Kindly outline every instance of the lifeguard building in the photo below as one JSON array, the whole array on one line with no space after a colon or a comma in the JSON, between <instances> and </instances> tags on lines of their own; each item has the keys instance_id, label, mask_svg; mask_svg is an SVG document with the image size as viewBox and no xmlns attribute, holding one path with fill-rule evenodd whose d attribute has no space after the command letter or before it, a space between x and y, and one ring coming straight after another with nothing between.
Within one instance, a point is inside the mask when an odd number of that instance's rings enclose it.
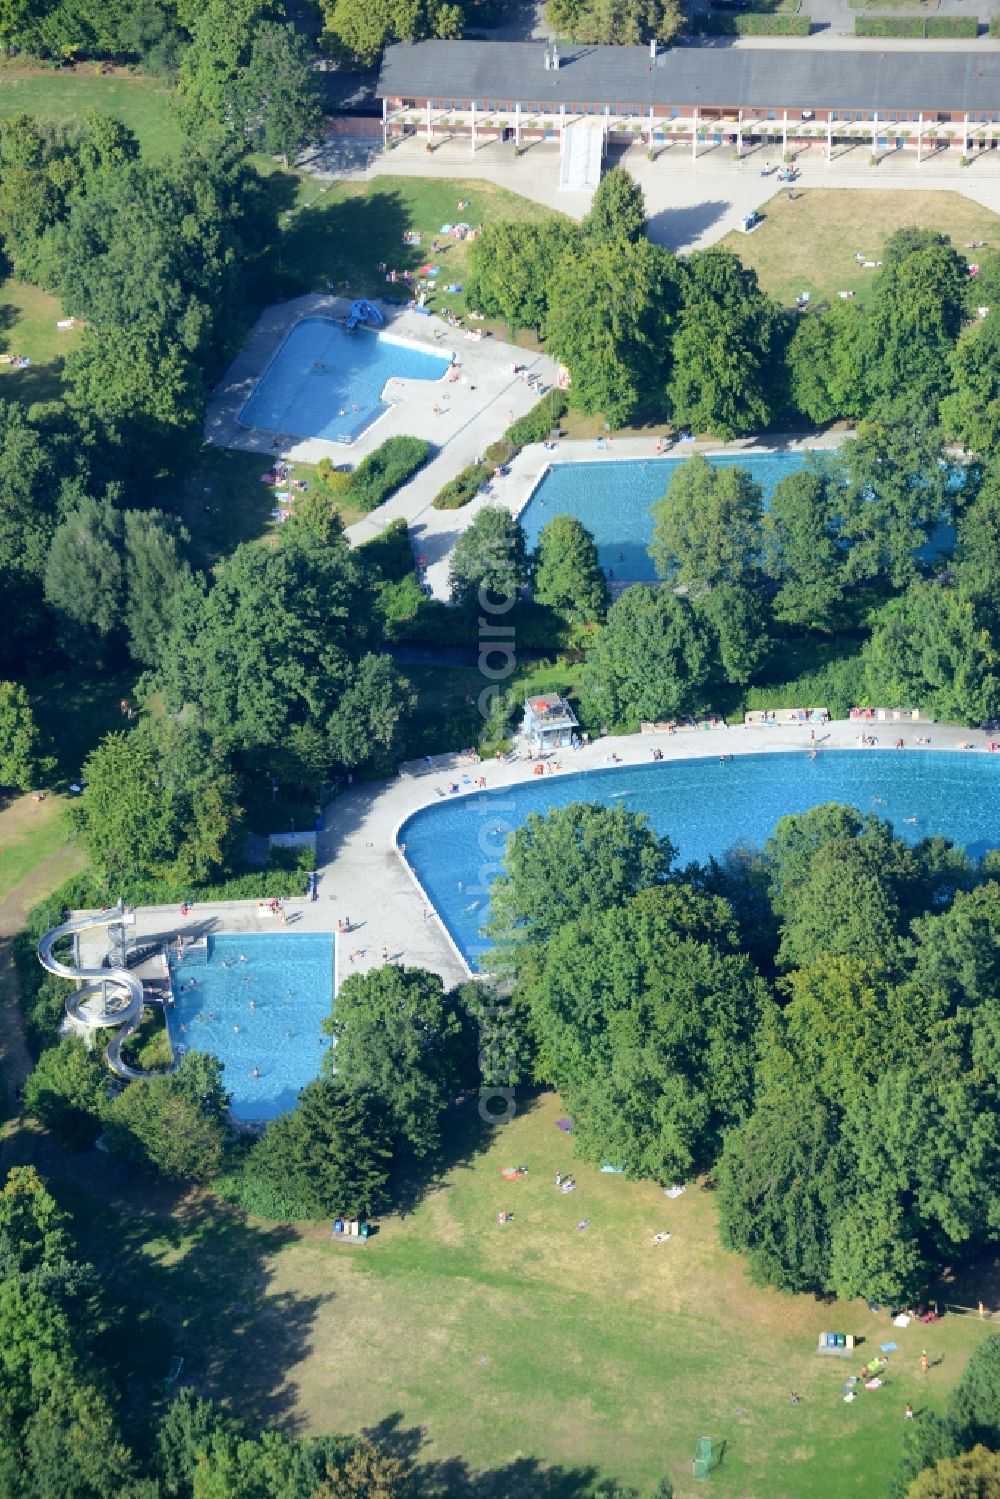
<instances>
[{"instance_id":1,"label":"lifeguard building","mask_svg":"<svg viewBox=\"0 0 1000 1499\"><path fill-rule=\"evenodd\" d=\"M522 733L533 752L540 754L571 747L578 727L578 721L567 701L556 693L549 693L525 700Z\"/></svg>"}]
</instances>

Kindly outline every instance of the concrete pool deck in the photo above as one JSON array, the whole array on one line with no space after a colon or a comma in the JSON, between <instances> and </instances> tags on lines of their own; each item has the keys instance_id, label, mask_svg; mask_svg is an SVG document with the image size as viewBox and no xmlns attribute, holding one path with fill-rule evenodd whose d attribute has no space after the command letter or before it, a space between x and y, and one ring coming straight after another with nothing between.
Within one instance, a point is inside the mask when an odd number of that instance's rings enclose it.
<instances>
[{"instance_id":1,"label":"concrete pool deck","mask_svg":"<svg viewBox=\"0 0 1000 1499\"><path fill-rule=\"evenodd\" d=\"M356 930L338 943L338 984L348 973L378 966L384 948L392 960L436 971L450 985L470 977L466 964L396 844L397 829L413 812L442 802L435 789L465 775L485 777L488 792L533 780L532 763L487 761L474 766L462 755L435 756L433 769L418 777L400 776L389 782L355 784L327 807L317 847L321 870L320 905L334 905L333 926L338 917L349 916ZM561 754L562 776L586 770L610 769L609 756L619 755L622 769L650 763L653 748L661 750L665 760L715 759L719 756L810 751L809 727L816 727L818 747L878 754L900 737L911 753L953 750L968 742L982 752L990 738L982 731L929 722L865 722L838 720L825 725L728 726L709 730L681 729L671 737L663 733L601 738L578 750ZM857 739L863 731L879 739L879 750L860 750ZM932 740L926 751L915 745L921 736ZM478 795L466 787L460 795Z\"/></svg>"},{"instance_id":2,"label":"concrete pool deck","mask_svg":"<svg viewBox=\"0 0 1000 1499\"><path fill-rule=\"evenodd\" d=\"M238 414L290 330L305 318L345 319L353 299L313 293L271 307L261 315L246 343L212 394L204 427L205 442L260 454L266 466L273 458L314 464L327 456L335 465L356 464L392 435L420 436L434 443L438 454L419 476L376 512L349 529L355 543L379 534L398 515L409 520L420 513L446 481L474 459L509 425L508 416L522 417L536 402L524 379L511 373L514 364L539 375L546 386L554 381L557 367L547 356L535 355L491 337L476 339L438 319L374 299L387 320L383 331L431 353L456 355L460 362L456 379L425 380L398 378L388 381L383 396L390 408L351 444L243 426Z\"/></svg>"}]
</instances>

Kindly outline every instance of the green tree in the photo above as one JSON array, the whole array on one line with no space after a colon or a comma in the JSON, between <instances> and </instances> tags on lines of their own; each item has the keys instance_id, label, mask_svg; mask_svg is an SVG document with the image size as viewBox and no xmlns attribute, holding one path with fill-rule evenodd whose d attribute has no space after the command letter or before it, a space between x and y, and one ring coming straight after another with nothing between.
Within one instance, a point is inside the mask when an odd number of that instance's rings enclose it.
<instances>
[{"instance_id":1,"label":"green tree","mask_svg":"<svg viewBox=\"0 0 1000 1499\"><path fill-rule=\"evenodd\" d=\"M791 400L795 408L814 423L823 424L844 418L862 416L865 411L865 395L862 380L862 344L864 329L864 310L859 304L850 301L837 303L825 314L812 313L799 319L786 351L786 358Z\"/></svg>"},{"instance_id":2,"label":"green tree","mask_svg":"<svg viewBox=\"0 0 1000 1499\"><path fill-rule=\"evenodd\" d=\"M569 515L558 515L541 530L533 563L533 591L536 601L546 605L571 623L591 623L603 619L607 609L608 593L605 577L599 565L597 550L592 536L576 518Z\"/></svg>"},{"instance_id":3,"label":"green tree","mask_svg":"<svg viewBox=\"0 0 1000 1499\"><path fill-rule=\"evenodd\" d=\"M666 494L653 506L653 537L649 549L660 575L674 583L695 584L710 588L718 583L752 584L757 580L764 492L745 469L715 466L700 454L675 467Z\"/></svg>"},{"instance_id":4,"label":"green tree","mask_svg":"<svg viewBox=\"0 0 1000 1499\"><path fill-rule=\"evenodd\" d=\"M1000 472L992 463L986 470L975 498L959 518L956 554L956 577L960 592L973 604L993 635L1000 626Z\"/></svg>"},{"instance_id":5,"label":"green tree","mask_svg":"<svg viewBox=\"0 0 1000 1499\"><path fill-rule=\"evenodd\" d=\"M679 263L681 308L672 343L672 371L667 381L667 398L676 423L726 439L763 428L770 421L773 409L770 364L775 322L775 308L759 288L755 271L745 267L731 251L717 249L695 252Z\"/></svg>"},{"instance_id":6,"label":"green tree","mask_svg":"<svg viewBox=\"0 0 1000 1499\"><path fill-rule=\"evenodd\" d=\"M675 854L673 846L650 829L644 816L633 814L622 807L580 802L542 816L533 812L509 838L503 858L503 871L491 886L490 938L496 943L501 966L519 961L519 953L540 950L566 923L623 903L646 887L663 884Z\"/></svg>"},{"instance_id":7,"label":"green tree","mask_svg":"<svg viewBox=\"0 0 1000 1499\"><path fill-rule=\"evenodd\" d=\"M203 1081L203 1066L194 1051L184 1054L174 1075L133 1081L107 1108L106 1135L110 1152L164 1177L203 1183L218 1175L222 1165L226 1127L218 1117L214 1096L203 1102L194 1094Z\"/></svg>"},{"instance_id":8,"label":"green tree","mask_svg":"<svg viewBox=\"0 0 1000 1499\"><path fill-rule=\"evenodd\" d=\"M583 235L598 243L637 242L646 234L647 221L643 191L625 168L616 165L604 174L592 200L591 207L582 224Z\"/></svg>"},{"instance_id":9,"label":"green tree","mask_svg":"<svg viewBox=\"0 0 1000 1499\"><path fill-rule=\"evenodd\" d=\"M995 1499L1000 1492L1000 1454L978 1444L970 1451L953 1458L944 1458L915 1478L906 1491L906 1499Z\"/></svg>"},{"instance_id":10,"label":"green tree","mask_svg":"<svg viewBox=\"0 0 1000 1499\"><path fill-rule=\"evenodd\" d=\"M547 0L545 11L546 24L558 35L569 36L573 41L611 45L644 45L651 36L667 42L679 31L683 23L682 11L676 0L614 0L610 3L603 3L599 0Z\"/></svg>"},{"instance_id":11,"label":"green tree","mask_svg":"<svg viewBox=\"0 0 1000 1499\"><path fill-rule=\"evenodd\" d=\"M469 283L467 289L467 302L487 316L502 318L510 330L528 328L537 332L544 324L549 304L548 290L553 268L576 247L578 231L560 218L538 223L501 219L486 224L469 248Z\"/></svg>"},{"instance_id":12,"label":"green tree","mask_svg":"<svg viewBox=\"0 0 1000 1499\"><path fill-rule=\"evenodd\" d=\"M885 575L896 587L906 584L916 573L915 552L927 542L930 529L947 515L954 497L949 493L949 475L939 430L918 415L911 421L901 417L896 423L874 420L861 423L855 436L844 443L832 471L843 483L839 491L840 539L845 545L844 576L850 582Z\"/></svg>"},{"instance_id":13,"label":"green tree","mask_svg":"<svg viewBox=\"0 0 1000 1499\"><path fill-rule=\"evenodd\" d=\"M387 769L393 764L402 726L418 701L406 678L399 673L388 656L366 653L351 670L328 727L327 741L328 747L327 762L332 761L346 767L369 765Z\"/></svg>"},{"instance_id":14,"label":"green tree","mask_svg":"<svg viewBox=\"0 0 1000 1499\"><path fill-rule=\"evenodd\" d=\"M386 1208L388 1179L392 1156L392 1129L383 1098L345 1087L339 1076L310 1083L301 1093L297 1107L273 1121L249 1153L243 1172L246 1182L278 1204L287 1204L292 1210L289 1216L320 1217L338 1213L352 1218L372 1216Z\"/></svg>"},{"instance_id":15,"label":"green tree","mask_svg":"<svg viewBox=\"0 0 1000 1499\"><path fill-rule=\"evenodd\" d=\"M769 617L766 603L759 593L739 584L722 582L698 596L694 601L696 612L714 635L721 679L729 683L745 684L753 679L769 651Z\"/></svg>"},{"instance_id":16,"label":"green tree","mask_svg":"<svg viewBox=\"0 0 1000 1499\"><path fill-rule=\"evenodd\" d=\"M364 587L362 566L340 534L326 546L302 529L271 548L243 544L217 568L212 587L191 586L176 598L156 679L172 712L192 704L213 736L228 748L250 751L282 743L295 724L310 724L326 732L342 692L350 685L355 664L363 654L371 619L371 604ZM359 725L358 731L377 743L380 730Z\"/></svg>"},{"instance_id":17,"label":"green tree","mask_svg":"<svg viewBox=\"0 0 1000 1499\"><path fill-rule=\"evenodd\" d=\"M745 958L729 951L731 918L722 901L675 886L647 889L625 905L568 923L546 943L543 966L528 979L526 996L539 1048L539 1070L554 1084L574 1118L577 1149L587 1160L620 1162L630 1176L666 1181L681 1179L716 1156L722 1130L744 1116L752 1093L752 1038L766 991Z\"/></svg>"},{"instance_id":18,"label":"green tree","mask_svg":"<svg viewBox=\"0 0 1000 1499\"><path fill-rule=\"evenodd\" d=\"M964 260L949 242L938 240L897 260L893 252L875 277L872 300L865 314L862 343L862 378L867 408L889 422L903 409L924 425L935 421L939 403L948 390L951 358L962 324L966 272Z\"/></svg>"},{"instance_id":19,"label":"green tree","mask_svg":"<svg viewBox=\"0 0 1000 1499\"><path fill-rule=\"evenodd\" d=\"M122 556L123 516L109 497L102 500L84 498L77 509L62 522L54 534L45 569L44 586L46 600L55 612L64 640L76 655L89 656L110 650L122 627L125 589Z\"/></svg>"},{"instance_id":20,"label":"green tree","mask_svg":"<svg viewBox=\"0 0 1000 1499\"><path fill-rule=\"evenodd\" d=\"M978 617L975 606L958 590L936 583L914 582L903 595L887 604L879 613L863 653L867 687L874 700L919 707L944 720L977 723L995 714L1000 696L1000 663L990 634Z\"/></svg>"},{"instance_id":21,"label":"green tree","mask_svg":"<svg viewBox=\"0 0 1000 1499\"><path fill-rule=\"evenodd\" d=\"M449 577L452 601L468 609L485 607L482 599L491 597L501 601L515 601L526 583L528 576L528 559L523 529L505 508L490 505L483 508L461 534L452 554Z\"/></svg>"},{"instance_id":22,"label":"green tree","mask_svg":"<svg viewBox=\"0 0 1000 1499\"><path fill-rule=\"evenodd\" d=\"M832 1227L844 1197L845 1152L840 1142L836 1112L824 1103L807 1082L792 1078L759 1098L751 1118L728 1134L718 1165L716 1187L722 1245L745 1255L751 1278L759 1284L771 1284L788 1291L807 1291L828 1285Z\"/></svg>"},{"instance_id":23,"label":"green tree","mask_svg":"<svg viewBox=\"0 0 1000 1499\"><path fill-rule=\"evenodd\" d=\"M463 1015L437 975L420 969L387 964L365 975L353 974L340 986L332 1017L323 1024L335 1039L335 1049L328 1054L328 1065L335 1068L337 1080L351 1091L374 1094L385 1111L402 1149L420 1158L436 1150L440 1139L440 1117L451 1098L474 1074L475 1044Z\"/></svg>"},{"instance_id":24,"label":"green tree","mask_svg":"<svg viewBox=\"0 0 1000 1499\"><path fill-rule=\"evenodd\" d=\"M105 1106L108 1077L98 1053L87 1047L79 1037L69 1036L42 1053L25 1085L24 1104L26 1112L50 1129L63 1145L79 1149L91 1146L100 1132L102 1115Z\"/></svg>"},{"instance_id":25,"label":"green tree","mask_svg":"<svg viewBox=\"0 0 1000 1499\"><path fill-rule=\"evenodd\" d=\"M71 809L77 833L99 875L119 893L120 882L149 877L167 879L181 888L190 882L203 883L236 861L241 841L241 816L233 778L204 732L172 719L143 720L132 732L107 735L84 765L85 791Z\"/></svg>"},{"instance_id":26,"label":"green tree","mask_svg":"<svg viewBox=\"0 0 1000 1499\"><path fill-rule=\"evenodd\" d=\"M27 792L51 773L54 767L54 759L44 753L42 739L25 688L18 683L0 681L0 786L17 788Z\"/></svg>"},{"instance_id":27,"label":"green tree","mask_svg":"<svg viewBox=\"0 0 1000 1499\"><path fill-rule=\"evenodd\" d=\"M191 43L184 54L177 81L177 107L184 127L192 140L210 133L235 132L241 127L237 100L243 71L248 61L255 27L266 16L269 7L264 0L205 0L191 6L190 18L181 21L192 34Z\"/></svg>"},{"instance_id":28,"label":"green tree","mask_svg":"<svg viewBox=\"0 0 1000 1499\"><path fill-rule=\"evenodd\" d=\"M661 406L659 395L669 375L671 338L677 301L677 269L673 255L643 238L634 243L585 242L576 254L564 256L553 268L544 332L551 352L568 367L572 378L571 403L586 414L601 412L611 426L625 425L643 406Z\"/></svg>"},{"instance_id":29,"label":"green tree","mask_svg":"<svg viewBox=\"0 0 1000 1499\"><path fill-rule=\"evenodd\" d=\"M780 480L771 495L764 521L765 571L778 585L773 607L776 619L795 625L825 631L833 629L844 596L843 553L838 539L837 496L830 474L804 468Z\"/></svg>"},{"instance_id":30,"label":"green tree","mask_svg":"<svg viewBox=\"0 0 1000 1499\"><path fill-rule=\"evenodd\" d=\"M627 588L611 607L586 662L581 679L581 701L587 722L628 727L634 732L641 721L698 716L708 708L708 684L713 668L710 636L689 601L664 589Z\"/></svg>"},{"instance_id":31,"label":"green tree","mask_svg":"<svg viewBox=\"0 0 1000 1499\"><path fill-rule=\"evenodd\" d=\"M124 623L128 633L130 654L146 666L155 664L161 652L163 631L174 599L190 578L190 569L183 553L190 538L187 530L160 511L131 511L124 512L124 564L126 599L124 611Z\"/></svg>"},{"instance_id":32,"label":"green tree","mask_svg":"<svg viewBox=\"0 0 1000 1499\"><path fill-rule=\"evenodd\" d=\"M1000 312L993 308L984 320L977 321L962 332L951 356L951 368L954 390L942 400L941 411L942 423L947 431L971 450L985 454L993 453L1000 444Z\"/></svg>"},{"instance_id":33,"label":"green tree","mask_svg":"<svg viewBox=\"0 0 1000 1499\"><path fill-rule=\"evenodd\" d=\"M291 24L263 22L255 30L249 58L240 80L238 98L244 133L253 148L282 157L285 165L319 135L322 117L315 59L305 38L299 35Z\"/></svg>"}]
</instances>

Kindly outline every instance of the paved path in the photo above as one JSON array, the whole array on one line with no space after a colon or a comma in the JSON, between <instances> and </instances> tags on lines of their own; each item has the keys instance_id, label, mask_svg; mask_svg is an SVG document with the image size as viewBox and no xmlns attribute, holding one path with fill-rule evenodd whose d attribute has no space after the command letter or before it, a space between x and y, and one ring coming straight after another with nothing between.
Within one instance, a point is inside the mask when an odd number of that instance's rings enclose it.
<instances>
[{"instance_id":1,"label":"paved path","mask_svg":"<svg viewBox=\"0 0 1000 1499\"><path fill-rule=\"evenodd\" d=\"M713 244L739 227L741 219L782 190L775 176L760 177L761 167L781 164L780 146L749 152L740 163L733 160L730 147L702 147L697 162L691 159L690 144L659 145L655 161L649 161L645 144L614 152L644 189L652 239L680 252ZM467 139L442 141L428 157L421 140L410 140L377 157L366 169L348 173L317 171L315 175L369 182L380 176L474 179L490 182L579 219L590 209L590 194L559 192L559 149L557 143L534 143L515 161L508 146L491 142L472 153ZM870 148L866 143L844 150L827 164L825 142L798 150L795 164L800 173L795 191L805 188L886 189L909 191L955 191L1000 214L1000 152L985 153L966 169L958 165L958 150L944 151L917 166L914 150L886 153L876 169L869 165Z\"/></svg>"}]
</instances>

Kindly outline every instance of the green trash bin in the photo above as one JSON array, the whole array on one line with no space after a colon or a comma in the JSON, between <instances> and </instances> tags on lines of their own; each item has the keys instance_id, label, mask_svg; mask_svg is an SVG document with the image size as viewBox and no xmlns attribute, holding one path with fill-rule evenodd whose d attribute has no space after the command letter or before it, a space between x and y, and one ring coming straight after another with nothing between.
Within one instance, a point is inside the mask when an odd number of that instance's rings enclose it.
<instances>
[{"instance_id":1,"label":"green trash bin","mask_svg":"<svg viewBox=\"0 0 1000 1499\"><path fill-rule=\"evenodd\" d=\"M369 1235L369 1227L367 1223L361 1222L359 1228L359 1237L363 1239L367 1239Z\"/></svg>"}]
</instances>

